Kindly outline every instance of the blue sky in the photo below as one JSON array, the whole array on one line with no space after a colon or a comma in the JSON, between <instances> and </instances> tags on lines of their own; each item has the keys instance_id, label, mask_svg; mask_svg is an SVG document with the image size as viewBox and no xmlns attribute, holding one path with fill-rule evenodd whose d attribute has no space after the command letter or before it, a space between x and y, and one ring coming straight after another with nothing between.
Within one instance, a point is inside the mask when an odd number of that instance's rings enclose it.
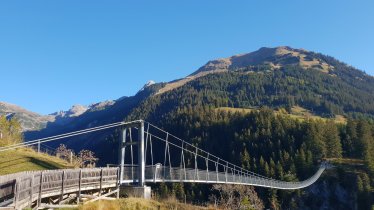
<instances>
[{"instance_id":1,"label":"blue sky","mask_svg":"<svg viewBox=\"0 0 374 210\"><path fill-rule=\"evenodd\" d=\"M122 1L66 0L62 1L38 0L29 1L1 0L0 8L0 100L16 104L39 113L46 114L59 110L66 110L74 104L86 105L100 101L133 95L150 79L157 82L168 81L183 77L191 73L209 60L252 51L264 46L271 47L283 45L315 51L333 56L374 76L374 11L374 1L323 0L305 1L296 0L272 1L268 0L222 1L217 0L191 1Z\"/></svg>"}]
</instances>

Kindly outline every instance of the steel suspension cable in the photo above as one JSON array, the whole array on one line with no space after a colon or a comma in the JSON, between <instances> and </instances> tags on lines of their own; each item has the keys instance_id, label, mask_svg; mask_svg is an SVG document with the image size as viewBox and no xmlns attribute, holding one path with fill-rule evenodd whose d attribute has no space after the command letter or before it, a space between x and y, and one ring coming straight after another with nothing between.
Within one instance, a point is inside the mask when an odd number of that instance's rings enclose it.
<instances>
[{"instance_id":1,"label":"steel suspension cable","mask_svg":"<svg viewBox=\"0 0 374 210\"><path fill-rule=\"evenodd\" d=\"M268 179L276 181L275 179L264 176L260 174L258 174L254 172L244 169L243 168L239 166L224 160L220 159L221 160L225 162L227 162L227 164L235 168L243 169L241 170L244 171L249 174L253 174L251 175L261 177ZM214 158L220 158L216 156L204 150L203 150L192 144L187 142L180 138L169 133L170 136L182 142L184 141L186 145L188 145L194 148L208 155L208 154ZM151 123L147 122L148 123L153 127L158 130L165 133L168 133L168 132L156 126Z\"/></svg>"},{"instance_id":2,"label":"steel suspension cable","mask_svg":"<svg viewBox=\"0 0 374 210\"><path fill-rule=\"evenodd\" d=\"M260 175L259 176L253 173L246 173L246 175L253 176L254 176L265 179L271 181L277 181L277 180ZM184 150L194 155L195 155L195 152L193 152L185 148L183 148L180 146L169 141L168 144ZM166 140L161 138L161 137L154 135L150 133L150 135L159 140L166 142ZM224 161L227 165L227 169L233 170L233 168L228 166L230 162ZM219 165L223 166L223 168L226 168L226 165L218 162L216 163ZM202 154L198 154L196 155L202 158L206 158L207 157L200 155ZM210 159L208 160L214 163L217 161ZM234 170L239 173L240 171L238 170ZM220 160L223 160L221 159L217 158ZM166 157L165 158L166 160Z\"/></svg>"}]
</instances>

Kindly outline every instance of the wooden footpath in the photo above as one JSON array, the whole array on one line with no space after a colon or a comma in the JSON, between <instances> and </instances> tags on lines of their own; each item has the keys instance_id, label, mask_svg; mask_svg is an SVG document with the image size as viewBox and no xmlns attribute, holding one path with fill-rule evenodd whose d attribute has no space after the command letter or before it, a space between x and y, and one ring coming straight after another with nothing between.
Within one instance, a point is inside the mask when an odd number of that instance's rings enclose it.
<instances>
[{"instance_id":1,"label":"wooden footpath","mask_svg":"<svg viewBox=\"0 0 374 210\"><path fill-rule=\"evenodd\" d=\"M119 167L114 167L112 168L101 168L79 169L46 170L42 171L22 172L8 175L0 176L0 209L22 209L28 207L33 209L48 208L52 208L55 206L63 207L64 205L73 201L77 204L85 198L91 198L91 201L112 195L119 194Z\"/></svg>"}]
</instances>

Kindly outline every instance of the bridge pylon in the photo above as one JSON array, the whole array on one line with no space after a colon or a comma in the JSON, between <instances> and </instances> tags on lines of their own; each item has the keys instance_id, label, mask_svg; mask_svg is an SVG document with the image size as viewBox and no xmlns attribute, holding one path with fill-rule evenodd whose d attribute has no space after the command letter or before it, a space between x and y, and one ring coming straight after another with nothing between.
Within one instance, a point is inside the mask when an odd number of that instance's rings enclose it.
<instances>
[{"instance_id":1,"label":"bridge pylon","mask_svg":"<svg viewBox=\"0 0 374 210\"><path fill-rule=\"evenodd\" d=\"M133 168L134 163L133 156L133 146L137 146L137 153L138 161L137 159L138 166L136 167L137 171L136 176L131 177L135 183L136 181L136 186L124 186L125 191L132 193L134 196L139 197L150 198L151 191L149 186L145 186L145 153L144 130L144 120L137 120L130 124L127 124L121 127L121 132L119 143L119 161L120 169L119 171L120 175L119 184L124 185L123 181L124 179L124 172L126 153L126 148L130 146L131 158L131 163ZM137 141L133 141L132 137L131 128L135 128L137 131Z\"/></svg>"}]
</instances>

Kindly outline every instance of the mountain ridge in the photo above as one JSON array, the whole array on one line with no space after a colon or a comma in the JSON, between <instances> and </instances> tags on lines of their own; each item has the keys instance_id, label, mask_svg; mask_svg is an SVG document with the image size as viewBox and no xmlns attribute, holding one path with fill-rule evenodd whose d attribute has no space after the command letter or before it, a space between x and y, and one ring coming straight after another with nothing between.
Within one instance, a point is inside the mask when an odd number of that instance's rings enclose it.
<instances>
[{"instance_id":1,"label":"mountain ridge","mask_svg":"<svg viewBox=\"0 0 374 210\"><path fill-rule=\"evenodd\" d=\"M263 48L258 52L233 56L225 60L211 61L187 77L166 83L149 83L133 96L123 97L97 110L88 110L75 117L67 124L48 123L44 130L25 132L26 139L30 140L83 129L114 122L144 119L205 150L213 153L219 157L270 177L282 177L290 181L294 181L307 177L322 157L339 158L343 156L351 158L365 158L361 154L374 154L370 152L364 152L359 148L366 148L371 151L370 147L360 147L360 145L369 145L373 138L370 132L373 128L369 121L374 122L374 78L329 56L300 49L293 52L287 52L294 49L287 47ZM313 208L350 209L361 202L356 199L357 191L355 181L361 179L368 185L368 171L361 168L359 172L348 168L348 173L340 168L324 178L311 189L292 195L270 194L261 190L263 198L269 199L271 204L279 196L285 209L292 208ZM117 162L118 142L120 132L113 129L66 139L62 142L74 150L87 149L94 151L100 160L99 165ZM307 116L306 120L300 120L298 116L288 116L294 112L296 108ZM360 136L366 136L367 144L360 141ZM51 142L53 148L58 146L59 142ZM343 119L342 123L336 122L338 116ZM200 192L187 189L196 195ZM348 196L341 196L336 200L336 194ZM313 66L318 61L320 66ZM318 116L314 120L310 116ZM335 202L321 202L334 200ZM197 190L205 188L200 186Z\"/></svg>"},{"instance_id":2,"label":"mountain ridge","mask_svg":"<svg viewBox=\"0 0 374 210\"><path fill-rule=\"evenodd\" d=\"M169 82L161 83L156 83L152 81L147 82L142 89L140 89L136 95L146 95L145 98L138 97L138 101L150 97L157 96L172 91L200 78L215 74L220 74L230 72L239 72L240 74L263 73L271 71L283 71L288 68L299 68L300 70L309 70L323 73L332 77L336 77L341 78L345 82L350 83L357 88L363 89L371 94L374 93L373 87L363 83L373 83L373 77L331 57L303 49L296 49L286 46L282 46L273 48L263 47L258 50L253 52L235 55L230 57L211 60L194 72L186 77ZM43 129L48 126L56 127L56 125L63 126L78 119L83 115L86 116L97 111L110 109L114 105L123 100L127 101L132 99L132 97L122 97L113 101L105 101L87 106L77 105L73 105L71 109L67 111L60 111L44 116L26 110L19 107L11 109L4 109L5 105L3 105L3 110L0 109L0 113L17 117L20 119L25 131L29 131ZM152 91L148 92L149 88Z\"/></svg>"},{"instance_id":3,"label":"mountain ridge","mask_svg":"<svg viewBox=\"0 0 374 210\"><path fill-rule=\"evenodd\" d=\"M299 66L304 69L313 69L333 76L337 76L337 72L334 73L335 67L324 60L322 54L316 53L303 49L297 49L286 46L282 46L278 47L263 47L258 50L253 52L234 55L226 58L220 58L208 61L207 63L191 74L184 78L166 83L165 87L161 88L157 93L158 95L182 86L188 82L212 73L219 73L236 70L241 68L245 68L251 66L266 66L273 70L278 70L286 66ZM348 65L335 60L343 65ZM365 73L366 76L373 77Z\"/></svg>"}]
</instances>

